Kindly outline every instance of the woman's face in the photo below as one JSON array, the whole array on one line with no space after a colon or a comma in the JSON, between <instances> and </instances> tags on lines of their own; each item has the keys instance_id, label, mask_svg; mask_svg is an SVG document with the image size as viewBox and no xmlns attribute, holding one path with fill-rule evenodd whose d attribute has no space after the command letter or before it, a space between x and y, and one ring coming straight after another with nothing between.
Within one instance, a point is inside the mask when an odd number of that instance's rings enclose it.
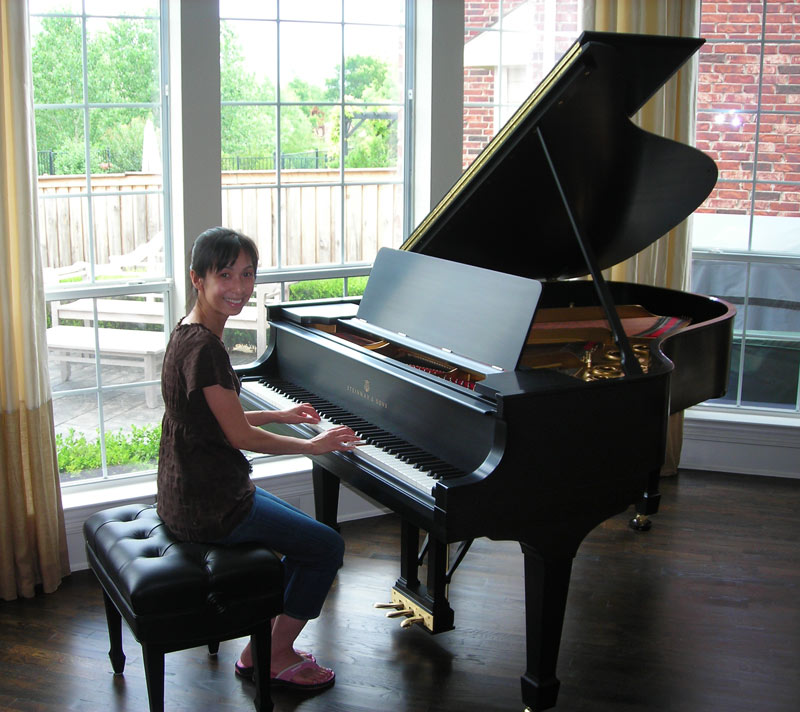
<instances>
[{"instance_id":1,"label":"woman's face","mask_svg":"<svg viewBox=\"0 0 800 712\"><path fill-rule=\"evenodd\" d=\"M253 292L255 280L255 268L246 251L240 250L235 262L221 268L218 272L208 271L204 277L199 277L192 271L192 281L198 292L198 299L203 301L209 309L226 316L230 316L239 314L250 298Z\"/></svg>"}]
</instances>

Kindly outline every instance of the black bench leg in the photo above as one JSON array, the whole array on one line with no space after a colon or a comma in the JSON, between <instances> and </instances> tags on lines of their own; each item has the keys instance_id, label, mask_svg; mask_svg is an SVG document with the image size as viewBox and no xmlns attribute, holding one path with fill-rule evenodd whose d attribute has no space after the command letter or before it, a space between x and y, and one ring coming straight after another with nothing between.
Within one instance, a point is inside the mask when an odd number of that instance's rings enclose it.
<instances>
[{"instance_id":1,"label":"black bench leg","mask_svg":"<svg viewBox=\"0 0 800 712\"><path fill-rule=\"evenodd\" d=\"M146 644L142 644L143 658L148 695L150 712L163 712L164 708L164 650L158 646Z\"/></svg>"},{"instance_id":2,"label":"black bench leg","mask_svg":"<svg viewBox=\"0 0 800 712\"><path fill-rule=\"evenodd\" d=\"M251 635L251 649L253 660L256 692L254 702L255 707L258 712L272 712L274 706L271 698L270 687L271 643L271 630L268 622L258 626Z\"/></svg>"},{"instance_id":3,"label":"black bench leg","mask_svg":"<svg viewBox=\"0 0 800 712\"><path fill-rule=\"evenodd\" d=\"M103 589L103 595L110 645L109 656L115 674L123 674L126 658L123 651L122 644L122 634L121 615L107 593Z\"/></svg>"},{"instance_id":4,"label":"black bench leg","mask_svg":"<svg viewBox=\"0 0 800 712\"><path fill-rule=\"evenodd\" d=\"M219 646L219 641L208 642L208 647L209 655L213 656L218 654Z\"/></svg>"}]
</instances>

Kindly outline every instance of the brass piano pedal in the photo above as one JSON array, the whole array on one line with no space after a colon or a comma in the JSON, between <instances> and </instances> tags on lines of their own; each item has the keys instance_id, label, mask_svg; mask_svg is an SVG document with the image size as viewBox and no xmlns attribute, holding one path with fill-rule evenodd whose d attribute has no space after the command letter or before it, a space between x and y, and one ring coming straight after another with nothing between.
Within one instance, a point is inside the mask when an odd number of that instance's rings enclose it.
<instances>
[{"instance_id":1,"label":"brass piano pedal","mask_svg":"<svg viewBox=\"0 0 800 712\"><path fill-rule=\"evenodd\" d=\"M400 602L395 602L385 603L377 602L373 604L374 608L380 609L384 609L389 608L399 610L404 608L404 604Z\"/></svg>"},{"instance_id":2,"label":"brass piano pedal","mask_svg":"<svg viewBox=\"0 0 800 712\"><path fill-rule=\"evenodd\" d=\"M401 622L401 628L408 628L415 624L420 623L420 624L424 623L424 618L421 616L415 616L407 618Z\"/></svg>"},{"instance_id":3,"label":"brass piano pedal","mask_svg":"<svg viewBox=\"0 0 800 712\"><path fill-rule=\"evenodd\" d=\"M419 623L432 632L434 629L433 615L418 605L410 598L393 589L391 593L392 603L374 603L372 607L382 609L393 609L386 612L386 618L404 618L401 623L401 627L407 628L414 624Z\"/></svg>"}]
</instances>

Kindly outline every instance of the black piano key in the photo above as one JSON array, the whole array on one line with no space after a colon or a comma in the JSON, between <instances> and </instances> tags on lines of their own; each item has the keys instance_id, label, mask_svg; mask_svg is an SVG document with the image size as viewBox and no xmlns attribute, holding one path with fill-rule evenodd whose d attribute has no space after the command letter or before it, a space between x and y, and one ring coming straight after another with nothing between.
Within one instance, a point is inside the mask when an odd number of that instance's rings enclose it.
<instances>
[{"instance_id":1,"label":"black piano key","mask_svg":"<svg viewBox=\"0 0 800 712\"><path fill-rule=\"evenodd\" d=\"M421 449L351 413L302 387L280 379L261 378L261 383L279 392L286 397L300 403L310 403L321 416L337 424L346 425L356 432L363 441L380 449L415 467L424 472L428 472L433 479L442 479L462 475L462 472Z\"/></svg>"}]
</instances>

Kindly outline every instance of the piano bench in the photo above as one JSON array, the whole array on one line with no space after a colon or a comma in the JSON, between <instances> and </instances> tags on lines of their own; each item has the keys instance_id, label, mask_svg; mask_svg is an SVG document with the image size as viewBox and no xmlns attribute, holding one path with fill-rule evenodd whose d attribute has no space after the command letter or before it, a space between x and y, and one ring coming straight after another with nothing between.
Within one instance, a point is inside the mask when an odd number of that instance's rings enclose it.
<instances>
[{"instance_id":1,"label":"piano bench","mask_svg":"<svg viewBox=\"0 0 800 712\"><path fill-rule=\"evenodd\" d=\"M271 638L270 619L283 610L283 566L273 551L258 545L226 546L181 542L169 531L151 505L131 504L96 512L85 521L83 529L88 562L102 587L110 642L109 656L115 674L122 674L125 662L122 646L122 617L142 647L150 712L162 712L164 705L164 653L205 645L215 655L221 641L250 635L257 669L255 707L260 712L270 712L273 708L269 687L269 672Z\"/></svg>"}]
</instances>

